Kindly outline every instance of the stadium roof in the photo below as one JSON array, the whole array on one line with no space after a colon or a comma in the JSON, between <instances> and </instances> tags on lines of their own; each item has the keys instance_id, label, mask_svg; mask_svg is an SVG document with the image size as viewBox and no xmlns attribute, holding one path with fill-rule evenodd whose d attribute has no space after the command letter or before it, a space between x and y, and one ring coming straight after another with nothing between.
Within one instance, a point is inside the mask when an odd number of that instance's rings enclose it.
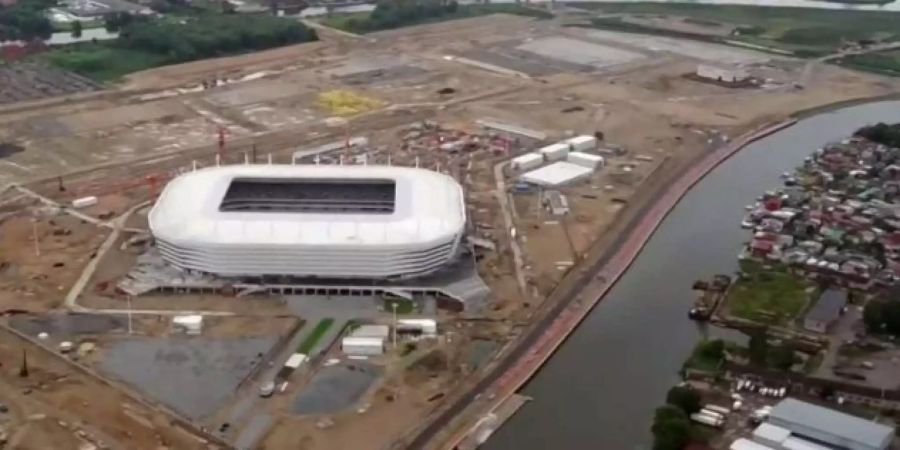
<instances>
[{"instance_id":1,"label":"stadium roof","mask_svg":"<svg viewBox=\"0 0 900 450\"><path fill-rule=\"evenodd\" d=\"M812 435L820 439L819 434L832 436L841 441L840 444L853 448L866 448L879 449L886 448L885 444L890 442L893 437L894 428L834 410L791 398L787 398L778 403L773 409L769 417L769 421L789 429L794 433L805 435Z\"/></svg>"},{"instance_id":2,"label":"stadium roof","mask_svg":"<svg viewBox=\"0 0 900 450\"><path fill-rule=\"evenodd\" d=\"M462 187L450 176L423 169L389 166L276 165L233 165L205 168L178 176L166 186L149 215L150 228L155 236L176 243L202 242L217 244L371 246L385 246L432 242L459 233L466 222Z\"/></svg>"}]
</instances>

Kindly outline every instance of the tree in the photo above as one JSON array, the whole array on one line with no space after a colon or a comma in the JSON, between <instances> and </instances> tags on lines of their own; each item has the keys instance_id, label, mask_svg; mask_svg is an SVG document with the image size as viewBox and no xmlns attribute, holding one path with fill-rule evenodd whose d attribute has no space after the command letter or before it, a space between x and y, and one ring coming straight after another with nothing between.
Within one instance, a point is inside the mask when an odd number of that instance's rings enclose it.
<instances>
[{"instance_id":1,"label":"tree","mask_svg":"<svg viewBox=\"0 0 900 450\"><path fill-rule=\"evenodd\" d=\"M871 301L866 305L863 315L863 320L868 332L876 334L886 333L900 337L900 301L894 300L886 301Z\"/></svg>"},{"instance_id":2,"label":"tree","mask_svg":"<svg viewBox=\"0 0 900 450\"><path fill-rule=\"evenodd\" d=\"M774 368L784 371L789 371L796 361L794 349L788 344L780 346L771 349L770 354L771 363Z\"/></svg>"},{"instance_id":3,"label":"tree","mask_svg":"<svg viewBox=\"0 0 900 450\"><path fill-rule=\"evenodd\" d=\"M764 330L754 332L750 335L749 346L749 358L751 363L762 366L766 365L769 347L767 339L767 332Z\"/></svg>"},{"instance_id":4,"label":"tree","mask_svg":"<svg viewBox=\"0 0 900 450\"><path fill-rule=\"evenodd\" d=\"M719 339L712 340L701 343L698 350L699 355L704 359L712 361L722 361L724 358L725 344L723 340Z\"/></svg>"},{"instance_id":5,"label":"tree","mask_svg":"<svg viewBox=\"0 0 900 450\"><path fill-rule=\"evenodd\" d=\"M688 415L700 411L702 407L700 394L695 390L689 387L675 386L668 391L666 398L666 403L678 407Z\"/></svg>"},{"instance_id":6,"label":"tree","mask_svg":"<svg viewBox=\"0 0 900 450\"><path fill-rule=\"evenodd\" d=\"M651 429L654 439L653 446L653 450L681 450L690 441L690 424L687 416L684 411L674 406L667 405L659 408L655 411L653 424Z\"/></svg>"},{"instance_id":7,"label":"tree","mask_svg":"<svg viewBox=\"0 0 900 450\"><path fill-rule=\"evenodd\" d=\"M76 39L81 37L82 35L82 24L81 22L76 20L72 24L72 28L71 33L72 37L76 38Z\"/></svg>"}]
</instances>

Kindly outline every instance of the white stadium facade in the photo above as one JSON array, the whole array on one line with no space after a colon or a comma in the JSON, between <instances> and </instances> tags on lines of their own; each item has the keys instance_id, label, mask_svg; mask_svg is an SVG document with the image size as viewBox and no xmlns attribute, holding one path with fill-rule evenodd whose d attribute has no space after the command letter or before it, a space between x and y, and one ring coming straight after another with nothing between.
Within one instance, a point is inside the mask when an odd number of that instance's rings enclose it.
<instances>
[{"instance_id":1,"label":"white stadium facade","mask_svg":"<svg viewBox=\"0 0 900 450\"><path fill-rule=\"evenodd\" d=\"M449 263L458 255L466 223L464 196L461 186L450 176L424 169L392 166L326 165L235 165L204 168L180 175L165 187L149 214L149 226L161 256L170 264L181 269L225 277L288 277L334 279L405 279L434 273Z\"/></svg>"}]
</instances>

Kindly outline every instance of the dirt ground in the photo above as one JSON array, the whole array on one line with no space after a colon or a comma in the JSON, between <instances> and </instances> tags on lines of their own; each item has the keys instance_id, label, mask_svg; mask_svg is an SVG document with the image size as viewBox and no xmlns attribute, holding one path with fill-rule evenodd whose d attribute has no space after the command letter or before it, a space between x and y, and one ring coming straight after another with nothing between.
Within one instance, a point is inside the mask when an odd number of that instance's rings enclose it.
<instances>
[{"instance_id":1,"label":"dirt ground","mask_svg":"<svg viewBox=\"0 0 900 450\"><path fill-rule=\"evenodd\" d=\"M63 362L22 341L3 329L0 333L0 393L0 400L10 408L9 417L0 417L0 426L7 434L10 448L32 449L63 448L80 448L84 445L91 444L113 449L157 449L161 448L198 449L206 448L206 444L170 423L167 418L91 377L74 370ZM28 376L23 378L19 374L24 351L27 358Z\"/></svg>"},{"instance_id":2,"label":"dirt ground","mask_svg":"<svg viewBox=\"0 0 900 450\"><path fill-rule=\"evenodd\" d=\"M83 211L96 217L120 214L139 202L150 200L169 178L191 168L194 159L203 167L214 163L220 129L226 138L222 162L241 163L245 157L287 163L293 151L361 135L368 138L367 163L419 164L461 175L476 235L496 244L497 252L484 252L478 270L492 289L492 301L482 317L493 321L452 331L461 339L450 348L459 359L470 339L479 337L501 343L535 315L542 300L571 269L564 267L614 240L616 221L646 199L647 190L679 170L696 155L758 125L807 108L898 91L900 82L834 67L719 48L716 52L747 59L751 73L770 82L755 89L733 89L687 79L704 60L705 47L684 46L691 55L658 50L645 43L520 17L491 16L378 33L359 39L324 35L321 42L134 73L119 89L67 101L0 107L0 144L11 142L25 150L0 158L0 182L28 181L34 189L64 203L85 195L98 195L100 204ZM494 168L512 155L487 149L462 155L445 154L434 145L409 146L406 137L427 119L440 124L449 133L483 133L476 121L487 118L544 132L547 144L574 134L604 133L603 147L625 148L625 154L607 157L606 165L587 181L559 189L568 198L572 213L560 220L538 210L536 194L512 194L517 229L522 230L527 283L538 295L518 290L508 231L497 206ZM447 372L421 377L390 370L363 402L366 412L349 411L332 416L328 422L275 410L276 423L263 448L345 449L380 448L409 432L428 413L475 380L478 375ZM0 307L42 310L56 307L108 232L69 216L40 217L37 226L41 255L35 255L31 216L17 212L34 204L11 199L0 215ZM278 298L152 295L133 299L132 308L230 311L243 317L210 323L209 333L226 336L276 324L258 318L286 312ZM127 232L100 263L80 301L84 307L122 309L124 299L111 288L133 263L140 249L122 245L133 234ZM337 121L338 108L325 106L323 93L365 99L368 111ZM140 319L139 332L164 333L168 322ZM48 435L68 439L65 429L37 419L28 427L48 427ZM68 401L69 391L47 391L41 399L48 404ZM127 225L145 229L145 213L138 212ZM201 80L223 79L218 88L197 89ZM344 158L362 157L362 151L344 151ZM512 151L520 154L540 144L534 143ZM63 175L64 192L53 174ZM572 44L562 53L554 44ZM30 413L15 413L20 422Z\"/></svg>"}]
</instances>

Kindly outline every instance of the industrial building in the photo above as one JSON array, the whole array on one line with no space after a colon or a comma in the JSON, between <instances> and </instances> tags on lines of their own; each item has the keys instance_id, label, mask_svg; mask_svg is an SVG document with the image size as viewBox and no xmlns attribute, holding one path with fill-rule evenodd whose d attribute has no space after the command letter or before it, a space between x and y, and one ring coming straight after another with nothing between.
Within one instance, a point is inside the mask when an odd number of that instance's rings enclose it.
<instances>
[{"instance_id":1,"label":"industrial building","mask_svg":"<svg viewBox=\"0 0 900 450\"><path fill-rule=\"evenodd\" d=\"M387 166L265 165L234 165L209 167L177 176L165 187L148 216L149 226L160 253L167 263L184 270L238 278L271 276L336 279L399 279L429 274L442 268L457 256L466 221L463 190L452 177L425 169Z\"/></svg>"},{"instance_id":2,"label":"industrial building","mask_svg":"<svg viewBox=\"0 0 900 450\"><path fill-rule=\"evenodd\" d=\"M824 291L813 306L804 317L804 328L810 331L821 333L826 333L829 329L840 317L844 308L848 303L847 292L832 288Z\"/></svg>"},{"instance_id":3,"label":"industrial building","mask_svg":"<svg viewBox=\"0 0 900 450\"><path fill-rule=\"evenodd\" d=\"M894 436L894 427L881 424L823 407L791 398L787 398L778 403L769 414L768 422L760 426L754 433L753 441L773 450L825 450L829 449L852 450L885 450L889 448Z\"/></svg>"},{"instance_id":4,"label":"industrial building","mask_svg":"<svg viewBox=\"0 0 900 450\"><path fill-rule=\"evenodd\" d=\"M531 184L547 187L553 187L560 186L589 178L593 174L594 170L584 166L563 161L560 161L523 174L520 178L521 180Z\"/></svg>"}]
</instances>

